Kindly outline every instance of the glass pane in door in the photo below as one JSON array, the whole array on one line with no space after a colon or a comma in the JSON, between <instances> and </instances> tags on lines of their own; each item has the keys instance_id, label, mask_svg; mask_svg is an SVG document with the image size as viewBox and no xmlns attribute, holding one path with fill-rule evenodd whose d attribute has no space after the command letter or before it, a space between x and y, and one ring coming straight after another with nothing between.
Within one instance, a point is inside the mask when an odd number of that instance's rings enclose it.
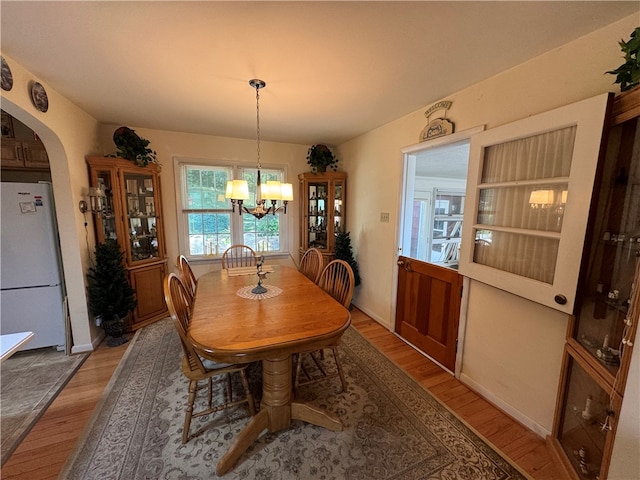
<instances>
[{"instance_id":1,"label":"glass pane in door","mask_svg":"<svg viewBox=\"0 0 640 480\"><path fill-rule=\"evenodd\" d=\"M110 240L117 240L116 221L114 210L114 202L113 187L110 172L108 171L97 171L97 178L98 186L105 195L103 209L99 217L99 221L102 227L103 242L110 238Z\"/></svg>"},{"instance_id":2,"label":"glass pane in door","mask_svg":"<svg viewBox=\"0 0 640 480\"><path fill-rule=\"evenodd\" d=\"M308 216L308 244L306 248L328 249L327 236L327 209L329 205L329 201L328 197L329 193L329 186L327 182L320 182L316 183L309 183L307 192L309 209Z\"/></svg>"}]
</instances>

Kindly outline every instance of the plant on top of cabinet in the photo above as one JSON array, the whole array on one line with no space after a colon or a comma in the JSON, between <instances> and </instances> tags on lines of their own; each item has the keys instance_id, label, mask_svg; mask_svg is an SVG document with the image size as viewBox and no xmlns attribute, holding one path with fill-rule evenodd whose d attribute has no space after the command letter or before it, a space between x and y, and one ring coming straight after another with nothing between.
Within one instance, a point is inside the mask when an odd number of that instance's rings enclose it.
<instances>
[{"instance_id":1,"label":"plant on top of cabinet","mask_svg":"<svg viewBox=\"0 0 640 480\"><path fill-rule=\"evenodd\" d=\"M123 126L115 130L113 137L113 141L118 148L117 155L123 158L133 161L135 165L146 167L150 162L157 163L156 152L148 148L149 140L144 139L137 135L134 130Z\"/></svg>"},{"instance_id":2,"label":"plant on top of cabinet","mask_svg":"<svg viewBox=\"0 0 640 480\"><path fill-rule=\"evenodd\" d=\"M605 73L616 75L616 79L614 83L619 83L623 92L631 89L640 83L640 27L638 27L631 33L629 41L620 40L619 44L624 55L625 62L616 69L611 71Z\"/></svg>"},{"instance_id":3,"label":"plant on top of cabinet","mask_svg":"<svg viewBox=\"0 0 640 480\"><path fill-rule=\"evenodd\" d=\"M323 144L316 144L309 148L307 156L307 163L311 166L312 172L325 172L328 167L335 171L337 170L338 159L333 154L329 147Z\"/></svg>"}]
</instances>

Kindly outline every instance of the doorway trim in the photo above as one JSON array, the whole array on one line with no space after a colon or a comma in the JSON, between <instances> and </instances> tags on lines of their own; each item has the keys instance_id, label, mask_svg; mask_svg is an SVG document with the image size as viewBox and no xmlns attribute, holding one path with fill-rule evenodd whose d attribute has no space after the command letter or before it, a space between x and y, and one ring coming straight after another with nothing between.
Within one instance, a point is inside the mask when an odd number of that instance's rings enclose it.
<instances>
[{"instance_id":1,"label":"doorway trim","mask_svg":"<svg viewBox=\"0 0 640 480\"><path fill-rule=\"evenodd\" d=\"M475 127L442 137L407 146L401 149L403 156L403 165L401 195L397 214L398 222L396 226L397 230L397 238L396 253L393 258L393 279L391 305L392 305L391 318L395 319L397 308L398 270L397 259L402 253L403 237L405 233L405 213L409 207L408 191L413 191L414 185L414 178L407 173L415 164L417 154L436 148L471 139L472 136L485 130L485 125ZM458 379L461 372L467 316L467 311L469 288L470 283L468 278L463 277L463 290L459 317L458 342L454 375ZM392 326L392 331L396 334Z\"/></svg>"}]
</instances>

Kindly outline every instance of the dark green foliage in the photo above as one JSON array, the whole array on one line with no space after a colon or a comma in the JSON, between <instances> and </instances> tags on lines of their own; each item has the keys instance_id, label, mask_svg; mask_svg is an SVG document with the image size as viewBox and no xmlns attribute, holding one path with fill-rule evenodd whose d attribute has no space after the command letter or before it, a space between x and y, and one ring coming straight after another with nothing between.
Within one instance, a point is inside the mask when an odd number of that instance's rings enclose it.
<instances>
[{"instance_id":1,"label":"dark green foliage","mask_svg":"<svg viewBox=\"0 0 640 480\"><path fill-rule=\"evenodd\" d=\"M337 259L346 261L351 267L353 271L355 280L355 286L359 285L361 281L357 262L353 256L351 244L350 233L348 232L337 232L335 238L335 258Z\"/></svg>"},{"instance_id":2,"label":"dark green foliage","mask_svg":"<svg viewBox=\"0 0 640 480\"><path fill-rule=\"evenodd\" d=\"M149 141L140 137L132 129L123 126L116 129L113 135L113 140L118 149L117 156L133 161L137 166L147 166L149 162L157 162L156 152L148 148Z\"/></svg>"},{"instance_id":3,"label":"dark green foliage","mask_svg":"<svg viewBox=\"0 0 640 480\"><path fill-rule=\"evenodd\" d=\"M317 144L309 148L307 158L307 162L312 168L312 172L324 172L328 166L335 172L337 169L338 158L337 160L327 145Z\"/></svg>"},{"instance_id":4,"label":"dark green foliage","mask_svg":"<svg viewBox=\"0 0 640 480\"><path fill-rule=\"evenodd\" d=\"M135 292L129 283L123 263L123 253L115 240L96 245L95 256L95 266L89 269L88 282L89 309L93 315L102 317L103 324L126 317L128 313L134 309L136 305Z\"/></svg>"},{"instance_id":5,"label":"dark green foliage","mask_svg":"<svg viewBox=\"0 0 640 480\"><path fill-rule=\"evenodd\" d=\"M624 42L624 40L620 40L619 44L624 55L625 62L616 69L605 73L616 75L616 79L614 83L619 83L621 87L621 91L626 91L631 89L640 83L640 59L639 55L640 49L640 27L637 27L631 34L628 42Z\"/></svg>"}]
</instances>

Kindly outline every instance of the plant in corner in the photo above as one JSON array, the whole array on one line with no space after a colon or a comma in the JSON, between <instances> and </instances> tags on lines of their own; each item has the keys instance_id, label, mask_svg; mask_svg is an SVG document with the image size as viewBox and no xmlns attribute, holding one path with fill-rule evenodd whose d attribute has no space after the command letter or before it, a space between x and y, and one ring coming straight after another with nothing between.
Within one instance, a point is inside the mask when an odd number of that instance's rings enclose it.
<instances>
[{"instance_id":1,"label":"plant in corner","mask_svg":"<svg viewBox=\"0 0 640 480\"><path fill-rule=\"evenodd\" d=\"M122 126L115 130L113 136L113 140L118 150L116 153L117 156L133 161L138 166L146 166L151 162L157 162L156 152L148 148L149 141L138 136L135 131L127 127Z\"/></svg>"},{"instance_id":2,"label":"plant in corner","mask_svg":"<svg viewBox=\"0 0 640 480\"><path fill-rule=\"evenodd\" d=\"M325 172L327 168L331 168L335 172L337 169L338 158L337 160L328 146L321 144L316 144L309 148L307 156L307 162L311 167L312 172L316 173L319 172Z\"/></svg>"},{"instance_id":3,"label":"plant in corner","mask_svg":"<svg viewBox=\"0 0 640 480\"><path fill-rule=\"evenodd\" d=\"M631 89L640 83L640 27L638 27L631 33L629 41L620 40L619 44L624 55L625 62L616 69L611 71L605 73L616 75L616 79L614 83L620 83L621 91L623 92Z\"/></svg>"},{"instance_id":4,"label":"plant in corner","mask_svg":"<svg viewBox=\"0 0 640 480\"><path fill-rule=\"evenodd\" d=\"M353 256L351 244L350 232L338 231L335 235L335 258L337 259L346 261L351 267L354 274L355 286L359 285L361 281L357 262Z\"/></svg>"},{"instance_id":5,"label":"plant in corner","mask_svg":"<svg viewBox=\"0 0 640 480\"><path fill-rule=\"evenodd\" d=\"M104 329L106 335L110 337L106 343L110 346L115 346L128 342L125 333L126 329L125 318L136 306L135 292L129 283L123 261L123 253L116 241L107 241L98 245L95 250L95 265L89 269L88 278L88 293L89 309L96 319L96 323Z\"/></svg>"}]
</instances>

